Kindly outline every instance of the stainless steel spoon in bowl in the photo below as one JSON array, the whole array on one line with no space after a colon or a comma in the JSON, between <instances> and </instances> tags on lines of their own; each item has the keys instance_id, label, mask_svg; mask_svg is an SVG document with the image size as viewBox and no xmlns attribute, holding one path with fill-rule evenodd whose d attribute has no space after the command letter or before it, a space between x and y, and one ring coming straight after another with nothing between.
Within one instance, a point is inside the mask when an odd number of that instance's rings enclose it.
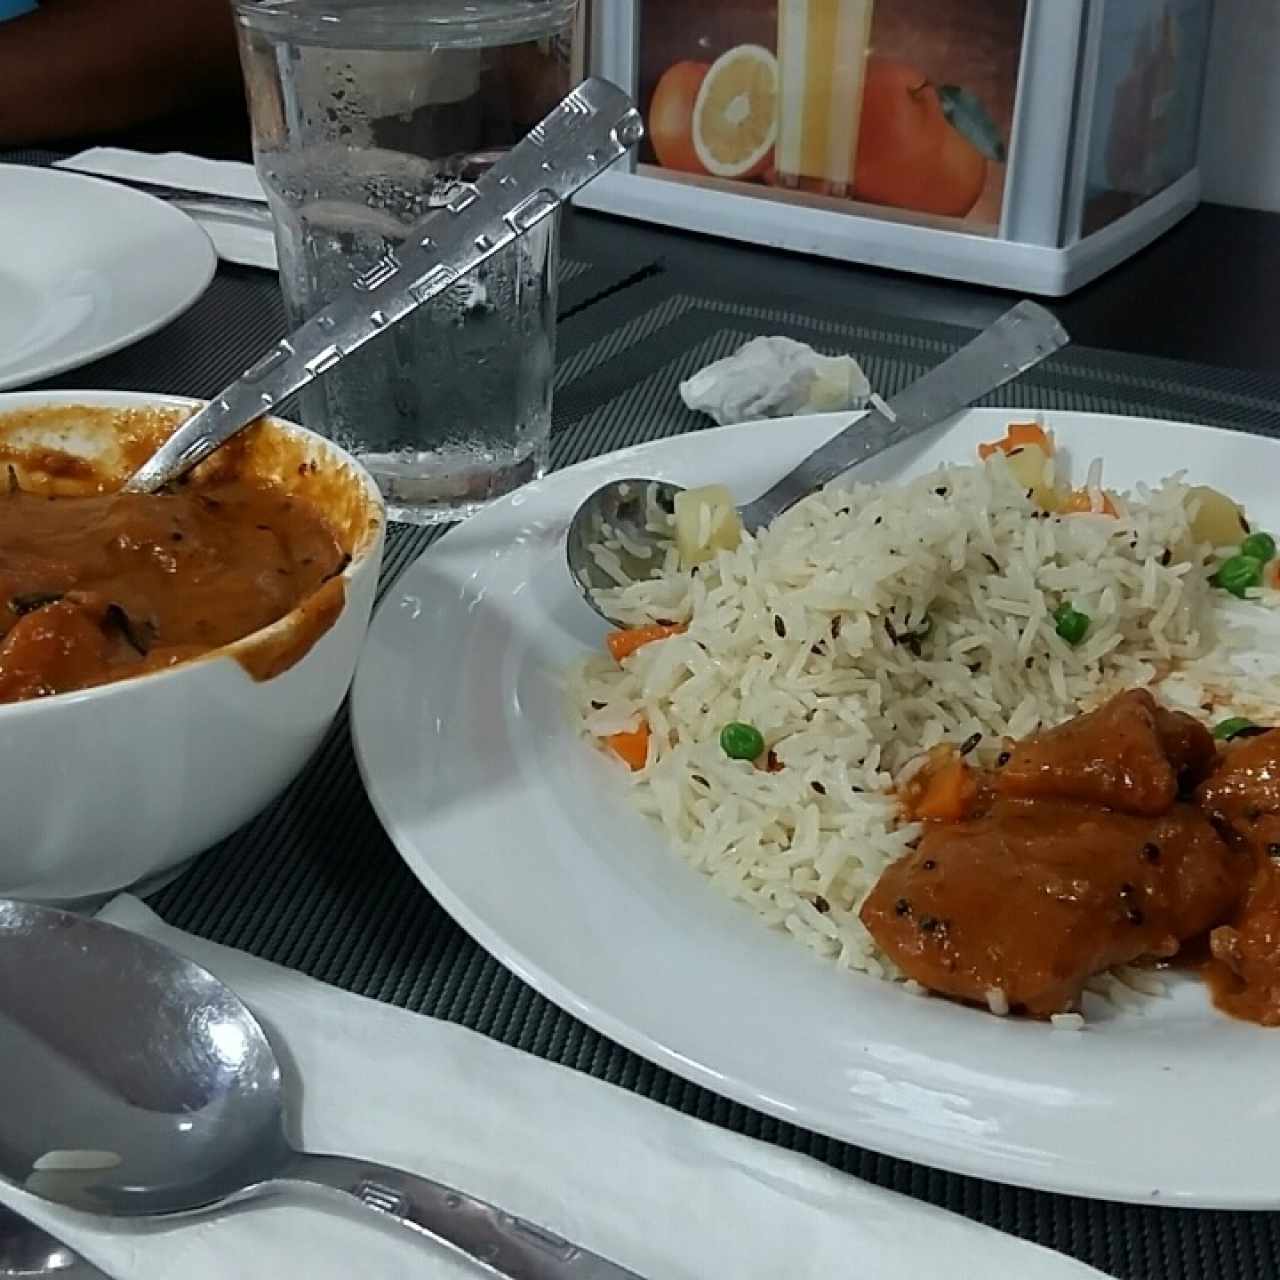
<instances>
[{"instance_id":1,"label":"stainless steel spoon in bowl","mask_svg":"<svg viewBox=\"0 0 1280 1280\"><path fill-rule=\"evenodd\" d=\"M627 152L645 133L631 98L609 81L593 77L580 84L529 134L444 206L408 230L402 245L390 251L305 324L282 340L177 429L123 487L128 492L152 492L179 478L252 422L448 288L552 213L570 196Z\"/></svg>"},{"instance_id":2,"label":"stainless steel spoon in bowl","mask_svg":"<svg viewBox=\"0 0 1280 1280\"><path fill-rule=\"evenodd\" d=\"M1024 300L1005 313L983 332L891 400L888 414L872 408L828 441L755 500L737 509L745 531L756 532L803 498L868 459L940 423L1037 364L1070 342L1067 332L1045 308ZM569 571L588 604L606 620L622 626L601 605L595 592L620 585L599 564L592 550L609 530L621 549L615 553L622 573L635 581L646 580L663 561L672 533L652 527L648 516L650 500L669 513L681 486L649 479L629 478L610 482L593 492L576 510L565 541Z\"/></svg>"},{"instance_id":3,"label":"stainless steel spoon in bowl","mask_svg":"<svg viewBox=\"0 0 1280 1280\"><path fill-rule=\"evenodd\" d=\"M285 1100L278 1061L262 1028L235 994L206 970L149 939L91 918L0 899L0 1053L6 1097L0 1111L0 1176L32 1193L81 1211L119 1217L178 1215L209 1211L303 1184L331 1189L514 1280L640 1280L634 1273L490 1204L426 1178L356 1158L300 1152L285 1137Z\"/></svg>"}]
</instances>

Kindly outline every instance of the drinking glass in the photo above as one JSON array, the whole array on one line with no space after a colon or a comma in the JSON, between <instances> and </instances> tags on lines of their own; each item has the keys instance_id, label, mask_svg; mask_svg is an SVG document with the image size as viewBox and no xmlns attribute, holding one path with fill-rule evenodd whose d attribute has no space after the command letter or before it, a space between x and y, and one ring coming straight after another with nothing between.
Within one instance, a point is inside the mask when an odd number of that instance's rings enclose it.
<instances>
[{"instance_id":1,"label":"drinking glass","mask_svg":"<svg viewBox=\"0 0 1280 1280\"><path fill-rule=\"evenodd\" d=\"M469 184L569 92L576 0L233 0L253 132L255 163L273 215L281 281L289 322L296 327L328 303L337 291L397 246L410 228ZM543 473L546 467L551 413L557 281L557 223L549 217L428 305L355 353L301 393L301 420L354 453L377 479L392 518L423 524L460 518Z\"/></svg>"}]
</instances>

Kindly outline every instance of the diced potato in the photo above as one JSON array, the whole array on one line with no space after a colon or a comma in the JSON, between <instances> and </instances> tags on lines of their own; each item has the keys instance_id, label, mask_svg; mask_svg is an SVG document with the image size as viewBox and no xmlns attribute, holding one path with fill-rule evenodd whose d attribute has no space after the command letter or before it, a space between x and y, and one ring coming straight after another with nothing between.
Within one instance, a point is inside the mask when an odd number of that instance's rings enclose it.
<instances>
[{"instance_id":1,"label":"diced potato","mask_svg":"<svg viewBox=\"0 0 1280 1280\"><path fill-rule=\"evenodd\" d=\"M1074 495L1069 486L1059 482L1051 486L1047 486L1037 492L1035 501L1040 509L1051 514L1062 514L1068 510L1073 500Z\"/></svg>"},{"instance_id":2,"label":"diced potato","mask_svg":"<svg viewBox=\"0 0 1280 1280\"><path fill-rule=\"evenodd\" d=\"M1248 533L1242 508L1224 494L1207 486L1197 486L1189 491L1189 503L1199 505L1191 523L1191 534L1196 543L1208 543L1216 547L1236 546Z\"/></svg>"},{"instance_id":3,"label":"diced potato","mask_svg":"<svg viewBox=\"0 0 1280 1280\"><path fill-rule=\"evenodd\" d=\"M1024 489L1033 489L1040 485L1044 476L1047 457L1043 450L1037 445L1026 445L1009 452L1007 456L1009 468Z\"/></svg>"},{"instance_id":4,"label":"diced potato","mask_svg":"<svg viewBox=\"0 0 1280 1280\"><path fill-rule=\"evenodd\" d=\"M675 524L677 548L682 566L687 568L713 559L718 550L734 550L741 540L742 527L732 495L725 486L713 485L681 491L675 498Z\"/></svg>"},{"instance_id":5,"label":"diced potato","mask_svg":"<svg viewBox=\"0 0 1280 1280\"><path fill-rule=\"evenodd\" d=\"M1007 456L1008 467L1022 488L1031 491L1031 498L1041 510L1055 510L1058 496L1049 479L1049 456L1041 446L1033 444L1016 447Z\"/></svg>"}]
</instances>

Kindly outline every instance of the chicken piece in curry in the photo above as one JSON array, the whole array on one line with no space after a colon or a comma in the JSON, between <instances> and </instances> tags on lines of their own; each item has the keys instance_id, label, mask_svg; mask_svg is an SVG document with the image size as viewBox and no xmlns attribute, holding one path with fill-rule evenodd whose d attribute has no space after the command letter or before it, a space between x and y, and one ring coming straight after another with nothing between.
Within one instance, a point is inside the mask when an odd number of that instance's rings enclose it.
<instances>
[{"instance_id":1,"label":"chicken piece in curry","mask_svg":"<svg viewBox=\"0 0 1280 1280\"><path fill-rule=\"evenodd\" d=\"M1085 982L1099 972L1134 961L1170 961L1191 941L1208 936L1212 957L1206 972L1220 1008L1254 1021L1280 1025L1280 731L1270 731L1220 750L1209 732L1192 717L1165 709L1146 690L1130 690L1092 711L1013 746L992 773L971 772L964 813L949 821L929 821L916 848L885 871L861 908L861 920L903 973L929 989L961 1000L1043 1016L1077 1009ZM922 786L917 778L902 797L909 811ZM955 757L938 764L954 772Z\"/></svg>"},{"instance_id":2,"label":"chicken piece in curry","mask_svg":"<svg viewBox=\"0 0 1280 1280\"><path fill-rule=\"evenodd\" d=\"M1232 915L1209 933L1210 960L1204 971L1219 1007L1239 1017L1271 1026L1280 1025L1280 729L1236 740L1226 748L1220 765L1196 791L1196 802L1250 858L1255 871L1247 892Z\"/></svg>"}]
</instances>

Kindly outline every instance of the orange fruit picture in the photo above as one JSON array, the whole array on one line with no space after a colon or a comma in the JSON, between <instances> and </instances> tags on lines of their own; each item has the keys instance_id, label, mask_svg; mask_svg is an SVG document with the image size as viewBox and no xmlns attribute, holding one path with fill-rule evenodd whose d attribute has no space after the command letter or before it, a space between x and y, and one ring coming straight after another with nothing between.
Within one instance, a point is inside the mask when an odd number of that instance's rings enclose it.
<instances>
[{"instance_id":1,"label":"orange fruit picture","mask_svg":"<svg viewBox=\"0 0 1280 1280\"><path fill-rule=\"evenodd\" d=\"M716 198L717 191L767 199L777 220L790 205L796 227L833 226L801 210L976 232L1000 233L1024 37L1031 0L702 0L636 0L631 52L648 135L639 151L637 172L647 180L661 173L687 189L670 197L678 216L704 198L709 220L715 207L727 218L733 204Z\"/></svg>"},{"instance_id":2,"label":"orange fruit picture","mask_svg":"<svg viewBox=\"0 0 1280 1280\"><path fill-rule=\"evenodd\" d=\"M987 174L987 158L946 119L937 90L923 73L906 63L872 56L867 63L854 177L855 199L920 212L959 217L969 213L983 191Z\"/></svg>"},{"instance_id":3,"label":"orange fruit picture","mask_svg":"<svg viewBox=\"0 0 1280 1280\"><path fill-rule=\"evenodd\" d=\"M1003 144L980 101L970 92L952 85L937 86L923 71L906 62L872 54L866 58L858 129L851 155L852 184L848 195L854 200L933 215L964 218L983 196L988 177L988 156L1002 158ZM711 64L687 59L670 65L657 81L649 103L648 134L659 165L688 174L783 185L798 192L827 193L824 182L812 176L791 177L784 182L773 167L781 104L778 61L771 50L755 43L730 47Z\"/></svg>"},{"instance_id":4,"label":"orange fruit picture","mask_svg":"<svg viewBox=\"0 0 1280 1280\"><path fill-rule=\"evenodd\" d=\"M706 172L719 177L746 180L762 175L770 163L777 132L778 94L778 64L772 52L762 46L746 44L729 49L710 66L699 89L693 112L692 135L696 156Z\"/></svg>"},{"instance_id":5,"label":"orange fruit picture","mask_svg":"<svg viewBox=\"0 0 1280 1280\"><path fill-rule=\"evenodd\" d=\"M704 175L708 172L699 159L693 140L693 115L700 88L710 68L708 63L685 60L674 64L665 71L657 83L650 101L648 124L649 138L659 164L666 168L688 173Z\"/></svg>"}]
</instances>

